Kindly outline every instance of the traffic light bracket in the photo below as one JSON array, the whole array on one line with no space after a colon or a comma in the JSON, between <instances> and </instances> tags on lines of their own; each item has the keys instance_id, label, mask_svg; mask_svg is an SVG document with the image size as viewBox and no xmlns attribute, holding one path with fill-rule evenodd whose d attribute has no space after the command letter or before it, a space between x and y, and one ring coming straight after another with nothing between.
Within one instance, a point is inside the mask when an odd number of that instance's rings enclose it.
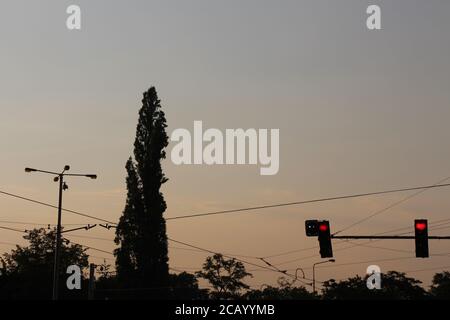
<instances>
[{"instance_id":1,"label":"traffic light bracket","mask_svg":"<svg viewBox=\"0 0 450 320\"><path fill-rule=\"evenodd\" d=\"M405 239L414 239L416 248L416 257L421 258L429 258L428 240L446 240L450 239L450 236L428 236L428 223L426 219L415 219L414 224L415 236L387 236L365 235L347 235L339 236L331 234L329 221L325 220L321 221L317 220L309 220L305 221L306 235L310 237L313 236L317 236L320 244L320 254L322 258L329 258L333 257L331 239L388 239L392 240Z\"/></svg>"}]
</instances>

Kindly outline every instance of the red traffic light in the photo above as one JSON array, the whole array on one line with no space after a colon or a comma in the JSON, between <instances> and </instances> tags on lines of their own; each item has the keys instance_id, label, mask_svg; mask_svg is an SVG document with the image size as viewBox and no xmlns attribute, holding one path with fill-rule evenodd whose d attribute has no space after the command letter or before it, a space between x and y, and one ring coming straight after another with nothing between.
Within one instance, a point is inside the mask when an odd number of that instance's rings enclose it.
<instances>
[{"instance_id":1,"label":"red traffic light","mask_svg":"<svg viewBox=\"0 0 450 320\"><path fill-rule=\"evenodd\" d=\"M424 231L427 227L427 223L425 222L416 222L415 225L416 230L420 231Z\"/></svg>"},{"instance_id":2,"label":"red traffic light","mask_svg":"<svg viewBox=\"0 0 450 320\"><path fill-rule=\"evenodd\" d=\"M325 220L321 221L319 221L318 226L318 237L320 249L320 254L321 258L329 258L333 257L331 238L329 221Z\"/></svg>"},{"instance_id":3,"label":"red traffic light","mask_svg":"<svg viewBox=\"0 0 450 320\"><path fill-rule=\"evenodd\" d=\"M320 223L319 226L319 230L323 232L326 232L328 229L328 225L325 223Z\"/></svg>"},{"instance_id":4,"label":"red traffic light","mask_svg":"<svg viewBox=\"0 0 450 320\"><path fill-rule=\"evenodd\" d=\"M426 219L417 219L414 221L415 235L415 236L416 257L421 258L428 258L429 256L428 239L428 223Z\"/></svg>"}]
</instances>

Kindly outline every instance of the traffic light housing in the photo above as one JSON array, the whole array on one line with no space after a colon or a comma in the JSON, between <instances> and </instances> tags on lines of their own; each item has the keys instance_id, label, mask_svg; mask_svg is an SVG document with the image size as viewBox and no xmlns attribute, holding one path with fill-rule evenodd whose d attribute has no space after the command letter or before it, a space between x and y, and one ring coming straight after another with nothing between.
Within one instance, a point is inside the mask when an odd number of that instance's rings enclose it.
<instances>
[{"instance_id":1,"label":"traffic light housing","mask_svg":"<svg viewBox=\"0 0 450 320\"><path fill-rule=\"evenodd\" d=\"M333 257L331 238L330 227L329 221L325 220L321 221L318 221L317 225L318 237L320 248L320 252L321 258L329 258Z\"/></svg>"},{"instance_id":2,"label":"traffic light housing","mask_svg":"<svg viewBox=\"0 0 450 320\"><path fill-rule=\"evenodd\" d=\"M428 223L426 219L418 219L414 221L415 235L415 241L416 257L421 258L428 258L429 256L428 237Z\"/></svg>"},{"instance_id":3,"label":"traffic light housing","mask_svg":"<svg viewBox=\"0 0 450 320\"><path fill-rule=\"evenodd\" d=\"M305 226L306 236L310 237L317 236L318 236L318 220L306 220L305 222Z\"/></svg>"}]
</instances>

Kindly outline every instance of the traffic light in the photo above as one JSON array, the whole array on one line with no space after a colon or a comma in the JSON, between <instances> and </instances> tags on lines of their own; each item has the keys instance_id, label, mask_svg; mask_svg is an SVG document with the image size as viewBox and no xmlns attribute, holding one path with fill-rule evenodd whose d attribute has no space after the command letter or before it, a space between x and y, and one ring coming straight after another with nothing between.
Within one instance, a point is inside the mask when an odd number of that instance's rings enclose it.
<instances>
[{"instance_id":1,"label":"traffic light","mask_svg":"<svg viewBox=\"0 0 450 320\"><path fill-rule=\"evenodd\" d=\"M426 219L418 219L414 221L415 233L415 239L416 257L427 258L429 257L428 236L428 224Z\"/></svg>"},{"instance_id":2,"label":"traffic light","mask_svg":"<svg viewBox=\"0 0 450 320\"><path fill-rule=\"evenodd\" d=\"M329 221L323 220L325 221L318 221L317 225L318 237L320 248L320 254L322 258L329 258L333 257L331 238L330 228Z\"/></svg>"},{"instance_id":3,"label":"traffic light","mask_svg":"<svg viewBox=\"0 0 450 320\"><path fill-rule=\"evenodd\" d=\"M306 220L305 222L305 226L306 236L310 237L314 236L318 236L318 220Z\"/></svg>"}]
</instances>

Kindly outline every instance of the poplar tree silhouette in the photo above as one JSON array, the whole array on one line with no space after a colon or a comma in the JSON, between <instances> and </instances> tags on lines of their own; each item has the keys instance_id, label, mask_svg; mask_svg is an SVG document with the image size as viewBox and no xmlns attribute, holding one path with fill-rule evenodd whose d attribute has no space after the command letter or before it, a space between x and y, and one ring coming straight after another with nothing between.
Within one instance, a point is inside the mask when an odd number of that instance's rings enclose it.
<instances>
[{"instance_id":1,"label":"poplar tree silhouette","mask_svg":"<svg viewBox=\"0 0 450 320\"><path fill-rule=\"evenodd\" d=\"M163 214L166 209L166 203L160 189L167 180L161 168L161 162L166 156L165 149L168 144L168 137L166 131L166 119L161 107L155 87L151 87L148 91L144 92L139 117L134 145L134 161L131 156L126 163L127 177L126 182L128 191L126 205L117 227L115 241L120 247L115 250L116 262L116 268L119 282L128 287L163 287L168 285L169 272L168 267L168 250L166 230L166 224Z\"/></svg>"}]
</instances>

